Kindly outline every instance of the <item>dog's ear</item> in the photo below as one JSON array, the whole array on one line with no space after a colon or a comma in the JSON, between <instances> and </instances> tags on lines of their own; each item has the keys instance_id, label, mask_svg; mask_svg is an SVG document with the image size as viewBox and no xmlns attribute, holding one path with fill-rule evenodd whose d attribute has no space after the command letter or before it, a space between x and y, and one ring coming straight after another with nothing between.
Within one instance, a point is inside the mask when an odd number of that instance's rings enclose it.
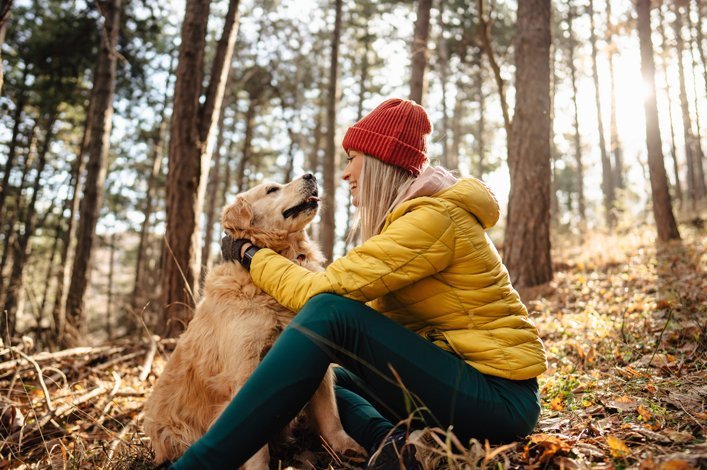
<instances>
[{"instance_id":1,"label":"dog's ear","mask_svg":"<svg viewBox=\"0 0 707 470\"><path fill-rule=\"evenodd\" d=\"M222 219L222 226L224 230L231 231L247 229L252 225L253 213L250 204L242 197L237 197L233 204L229 205L223 210Z\"/></svg>"}]
</instances>

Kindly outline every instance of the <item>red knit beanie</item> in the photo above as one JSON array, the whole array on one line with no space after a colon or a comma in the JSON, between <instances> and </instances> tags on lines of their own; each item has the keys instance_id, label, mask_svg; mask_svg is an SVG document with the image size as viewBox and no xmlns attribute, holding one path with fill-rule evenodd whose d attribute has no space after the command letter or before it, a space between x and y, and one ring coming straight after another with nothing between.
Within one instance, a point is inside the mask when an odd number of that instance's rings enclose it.
<instances>
[{"instance_id":1,"label":"red knit beanie","mask_svg":"<svg viewBox=\"0 0 707 470\"><path fill-rule=\"evenodd\" d=\"M342 145L345 150L356 150L376 158L388 164L400 167L408 171L415 176L419 175L427 159L427 138L432 131L432 127L428 116L424 108L412 101L394 98L385 101L347 130L343 140Z\"/></svg>"}]
</instances>

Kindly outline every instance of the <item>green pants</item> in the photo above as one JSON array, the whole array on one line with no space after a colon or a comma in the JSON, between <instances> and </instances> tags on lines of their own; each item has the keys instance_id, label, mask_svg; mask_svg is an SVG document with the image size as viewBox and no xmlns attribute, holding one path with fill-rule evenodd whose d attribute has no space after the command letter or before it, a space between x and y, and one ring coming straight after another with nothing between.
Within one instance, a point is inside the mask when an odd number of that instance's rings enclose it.
<instances>
[{"instance_id":1,"label":"green pants","mask_svg":"<svg viewBox=\"0 0 707 470\"><path fill-rule=\"evenodd\" d=\"M377 444L397 422L414 414L413 427L436 426L451 429L464 443L473 438L498 443L511 441L529 434L537 422L540 408L536 379L515 381L482 374L462 360L361 303L331 294L320 294L309 301L284 331L252 375L208 432L172 466L177 469L214 469L235 468L241 465L299 412L317 389L330 363L337 363L344 368L337 370L336 396L344 429L367 450Z\"/></svg>"}]
</instances>

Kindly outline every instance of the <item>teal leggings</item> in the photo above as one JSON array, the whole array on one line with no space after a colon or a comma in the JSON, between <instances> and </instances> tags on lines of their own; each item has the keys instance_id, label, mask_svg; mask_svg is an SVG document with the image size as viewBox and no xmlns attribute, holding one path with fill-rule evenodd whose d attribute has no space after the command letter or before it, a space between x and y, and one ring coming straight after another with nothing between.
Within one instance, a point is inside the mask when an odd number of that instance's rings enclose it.
<instances>
[{"instance_id":1,"label":"teal leggings","mask_svg":"<svg viewBox=\"0 0 707 470\"><path fill-rule=\"evenodd\" d=\"M178 469L218 469L239 467L301 410L316 390L332 362L344 367L336 370L336 395L343 426L349 435L367 449L376 445L398 422L412 416L412 427L434 426L451 429L464 443L473 438L497 443L508 442L529 434L538 420L540 408L536 379L515 381L482 374L462 360L363 304L333 294L320 294L311 299L283 332L261 363L211 428L172 467Z\"/></svg>"}]
</instances>

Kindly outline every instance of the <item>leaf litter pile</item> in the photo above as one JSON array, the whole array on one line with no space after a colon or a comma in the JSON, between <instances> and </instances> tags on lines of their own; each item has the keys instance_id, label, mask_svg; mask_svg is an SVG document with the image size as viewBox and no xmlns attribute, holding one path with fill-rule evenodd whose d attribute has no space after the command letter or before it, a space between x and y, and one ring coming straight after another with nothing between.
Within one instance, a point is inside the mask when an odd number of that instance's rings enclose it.
<instances>
[{"instance_id":1,"label":"leaf litter pile","mask_svg":"<svg viewBox=\"0 0 707 470\"><path fill-rule=\"evenodd\" d=\"M620 236L594 235L579 246L555 247L555 277L551 284L522 294L548 350L550 369L539 378L544 411L534 434L521 441L503 446L459 442L452 433L432 428L413 433L410 438L426 468L629 468L673 470L707 468L706 428L707 424L707 286L704 235L684 229L682 243L655 244L652 231L638 229ZM149 339L53 352L35 352L30 341L0 349L0 468L153 468L149 442L141 430L143 404L175 344L174 340ZM280 453L274 468L353 468L325 451L313 436L306 436Z\"/></svg>"}]
</instances>

